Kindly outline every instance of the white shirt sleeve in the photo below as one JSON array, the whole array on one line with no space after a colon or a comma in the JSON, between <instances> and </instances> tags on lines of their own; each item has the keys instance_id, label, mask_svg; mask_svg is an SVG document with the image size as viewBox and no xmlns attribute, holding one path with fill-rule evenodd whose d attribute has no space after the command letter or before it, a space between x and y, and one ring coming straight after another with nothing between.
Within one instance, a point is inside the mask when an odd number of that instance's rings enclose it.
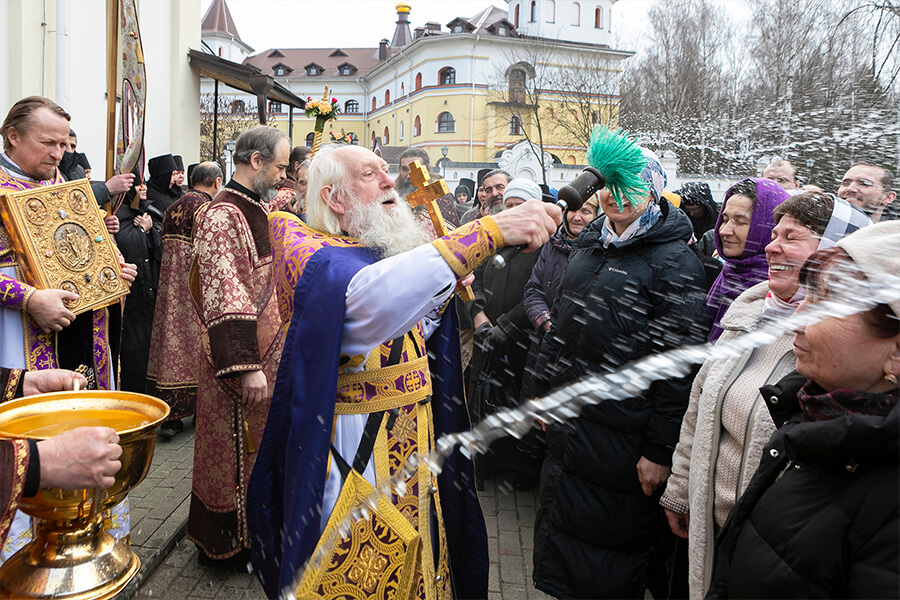
<instances>
[{"instance_id":1,"label":"white shirt sleeve","mask_svg":"<svg viewBox=\"0 0 900 600\"><path fill-rule=\"evenodd\" d=\"M346 305L341 352L350 356L361 354L366 355L379 345L409 331L420 320L427 316L434 319L455 288L457 280L455 273L432 244L426 244L413 250L379 261L360 270L351 280L346 293Z\"/></svg>"}]
</instances>

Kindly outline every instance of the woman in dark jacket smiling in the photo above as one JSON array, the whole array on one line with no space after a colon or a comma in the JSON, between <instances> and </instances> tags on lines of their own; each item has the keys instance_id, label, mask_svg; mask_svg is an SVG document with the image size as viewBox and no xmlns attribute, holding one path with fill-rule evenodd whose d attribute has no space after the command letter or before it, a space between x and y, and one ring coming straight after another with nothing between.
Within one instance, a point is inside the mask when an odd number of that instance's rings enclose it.
<instances>
[{"instance_id":1,"label":"woman in dark jacket smiling","mask_svg":"<svg viewBox=\"0 0 900 600\"><path fill-rule=\"evenodd\" d=\"M557 597L642 597L651 548L658 523L658 487L667 477L690 389L689 377L656 382L641 396L586 408L577 419L547 426L548 456L541 471L540 504L535 527L534 580L536 587ZM693 325L702 322L704 273L701 264L687 244L693 229L686 215L661 198L666 176L654 154L645 151L648 165L640 175L651 191L646 197L618 206L606 190L600 193L600 208L605 214L586 227L571 252L550 328L543 341L535 376L538 397L553 386L569 383L585 374L610 371L649 354L686 343L702 342L703 333Z\"/></svg>"},{"instance_id":2,"label":"woman in dark jacket smiling","mask_svg":"<svg viewBox=\"0 0 900 600\"><path fill-rule=\"evenodd\" d=\"M765 598L897 598L900 594L900 492L900 410L897 405L900 368L900 301L895 294L893 301L844 318L828 318L798 331L794 344L799 380L796 374L761 390L778 429L765 448L759 469L730 515L719 538L715 568L708 598L742 597ZM900 270L900 222L892 221L869 226L839 241L837 247L815 253L805 265L800 279L808 288L801 310L819 300L841 294L860 296L866 292L842 290L852 278L898 287L896 277Z\"/></svg>"}]
</instances>

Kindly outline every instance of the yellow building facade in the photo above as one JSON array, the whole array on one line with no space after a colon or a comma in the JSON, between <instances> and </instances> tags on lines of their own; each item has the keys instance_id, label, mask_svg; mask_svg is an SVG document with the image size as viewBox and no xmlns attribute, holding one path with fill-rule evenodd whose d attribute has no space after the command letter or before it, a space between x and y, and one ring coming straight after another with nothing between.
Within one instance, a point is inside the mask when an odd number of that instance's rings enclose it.
<instances>
[{"instance_id":1,"label":"yellow building facade","mask_svg":"<svg viewBox=\"0 0 900 600\"><path fill-rule=\"evenodd\" d=\"M586 140L595 123L615 124L622 62L633 53L609 48L609 17L613 1L563 2L518 0L510 2L508 12L491 6L471 18L458 18L445 25L430 23L410 31L410 5L397 4L398 21L392 40L383 39L377 48L274 48L251 55L243 61L272 76L298 96L320 99L326 86L341 108L341 114L326 126L324 141L330 140L328 132L352 134L355 142L368 147L421 147L435 160L443 157L457 163L491 163L501 151L525 139L549 152L556 164L583 164ZM294 145L311 143L314 120L269 103L269 122L292 136ZM552 15L547 10L551 3L556 8Z\"/></svg>"}]
</instances>

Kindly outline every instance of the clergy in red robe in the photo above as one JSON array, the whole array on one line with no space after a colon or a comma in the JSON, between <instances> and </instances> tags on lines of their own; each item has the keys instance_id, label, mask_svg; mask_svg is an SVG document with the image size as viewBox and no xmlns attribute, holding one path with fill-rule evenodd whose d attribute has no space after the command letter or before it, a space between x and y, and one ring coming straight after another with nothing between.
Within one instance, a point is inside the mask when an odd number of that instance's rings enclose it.
<instances>
[{"instance_id":1,"label":"clergy in red robe","mask_svg":"<svg viewBox=\"0 0 900 600\"><path fill-rule=\"evenodd\" d=\"M190 293L190 271L194 250L194 225L198 215L219 191L223 177L222 169L215 162L203 162L191 169L191 187L165 211L162 229L162 256L148 363L146 392L165 401L171 408L169 419L161 425L160 436L168 440L183 429L182 419L194 416L197 396L198 366L205 359L201 341L203 334L203 325Z\"/></svg>"},{"instance_id":2,"label":"clergy in red robe","mask_svg":"<svg viewBox=\"0 0 900 600\"><path fill-rule=\"evenodd\" d=\"M288 211L292 210L296 196L298 192L295 182L286 178L281 184L274 199L271 202L269 207L271 212L282 211Z\"/></svg>"},{"instance_id":3,"label":"clergy in red robe","mask_svg":"<svg viewBox=\"0 0 900 600\"><path fill-rule=\"evenodd\" d=\"M245 491L256 457L256 447L262 436L284 339L272 279L272 257L267 224L268 209L284 178L290 151L288 138L275 129L257 125L238 136L234 156L236 167L234 176L196 220L193 235L196 256L192 268L191 291L198 306L205 335L201 336L205 357L199 368L192 495L187 533L201 551L200 563L239 568L248 561L249 540L246 532Z\"/></svg>"}]
</instances>

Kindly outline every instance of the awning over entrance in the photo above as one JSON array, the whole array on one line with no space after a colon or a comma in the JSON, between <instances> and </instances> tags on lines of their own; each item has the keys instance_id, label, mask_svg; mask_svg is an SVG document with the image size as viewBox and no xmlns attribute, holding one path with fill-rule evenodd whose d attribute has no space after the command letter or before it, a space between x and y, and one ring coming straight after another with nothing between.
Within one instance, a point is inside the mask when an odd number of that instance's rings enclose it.
<instances>
[{"instance_id":1,"label":"awning over entrance","mask_svg":"<svg viewBox=\"0 0 900 600\"><path fill-rule=\"evenodd\" d=\"M201 75L215 80L214 95L213 156L218 156L219 145L218 134L218 107L219 81L230 87L256 95L259 120L260 124L266 124L267 99L289 105L288 137L293 138L293 108L305 109L306 101L295 95L287 88L272 77L263 73L255 66L236 63L211 54L191 49L189 53L189 61L192 67L198 69Z\"/></svg>"},{"instance_id":2,"label":"awning over entrance","mask_svg":"<svg viewBox=\"0 0 900 600\"><path fill-rule=\"evenodd\" d=\"M237 89L256 95L258 107L260 123L266 124L266 115L267 99L301 109L305 109L306 102L295 95L287 88L272 77L263 73L255 66L236 63L214 55L191 49L189 53L189 61L191 66L199 70L200 74Z\"/></svg>"}]
</instances>

